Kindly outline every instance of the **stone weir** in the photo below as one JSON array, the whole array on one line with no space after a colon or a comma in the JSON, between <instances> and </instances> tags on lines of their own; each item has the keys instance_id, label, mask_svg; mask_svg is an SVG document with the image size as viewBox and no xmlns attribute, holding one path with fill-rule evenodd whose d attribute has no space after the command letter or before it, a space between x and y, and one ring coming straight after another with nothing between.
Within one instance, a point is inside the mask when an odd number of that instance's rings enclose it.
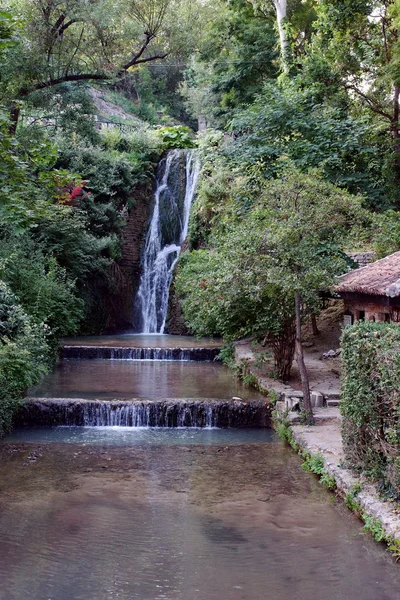
<instances>
[{"instance_id":1,"label":"stone weir","mask_svg":"<svg viewBox=\"0 0 400 600\"><path fill-rule=\"evenodd\" d=\"M116 426L139 427L174 427L265 428L271 426L271 406L264 400L252 400L248 401L208 399L167 399L153 400L137 399L111 400L56 398L27 398L18 411L15 424L19 426L32 426L36 425L47 426Z\"/></svg>"},{"instance_id":2,"label":"stone weir","mask_svg":"<svg viewBox=\"0 0 400 600\"><path fill-rule=\"evenodd\" d=\"M156 360L179 361L212 361L216 360L220 352L221 348L216 347L200 348L202 347L184 348L176 348L136 347L131 348L127 347L85 346L79 345L75 346L67 345L62 348L62 357L65 359L100 359L123 360Z\"/></svg>"}]
</instances>

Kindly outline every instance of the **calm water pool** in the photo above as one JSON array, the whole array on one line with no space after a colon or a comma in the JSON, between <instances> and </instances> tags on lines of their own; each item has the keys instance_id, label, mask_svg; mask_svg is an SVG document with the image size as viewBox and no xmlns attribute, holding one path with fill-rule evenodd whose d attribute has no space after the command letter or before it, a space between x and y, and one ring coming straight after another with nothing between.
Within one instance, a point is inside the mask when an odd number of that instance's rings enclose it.
<instances>
[{"instance_id":1,"label":"calm water pool","mask_svg":"<svg viewBox=\"0 0 400 600\"><path fill-rule=\"evenodd\" d=\"M98 427L35 427L16 429L10 435L6 437L5 442L20 442L39 443L56 442L72 444L111 446L185 445L234 445L246 443L267 443L276 440L272 429L256 429L252 430L242 429L165 428L127 427Z\"/></svg>"},{"instance_id":2,"label":"calm water pool","mask_svg":"<svg viewBox=\"0 0 400 600\"><path fill-rule=\"evenodd\" d=\"M88 432L56 431L67 443L49 443L38 429L0 444L0 600L348 600L396 600L400 595L400 570L381 546L363 533L359 521L339 503L310 475L300 469L300 459L278 441L254 438L261 432L155 431L152 443L145 439L142 444L110 444L110 438L124 437L125 431L98 432L101 438L94 440ZM209 443L213 434L225 436L217 443ZM140 436L150 432L135 432Z\"/></svg>"},{"instance_id":3,"label":"calm water pool","mask_svg":"<svg viewBox=\"0 0 400 600\"><path fill-rule=\"evenodd\" d=\"M150 399L171 398L214 398L229 399L235 396L245 399L260 398L260 393L240 383L230 370L218 363L169 361L153 361L65 360L59 363L51 374L46 377L40 385L29 391L29 395L38 397L107 398L146 398Z\"/></svg>"}]
</instances>

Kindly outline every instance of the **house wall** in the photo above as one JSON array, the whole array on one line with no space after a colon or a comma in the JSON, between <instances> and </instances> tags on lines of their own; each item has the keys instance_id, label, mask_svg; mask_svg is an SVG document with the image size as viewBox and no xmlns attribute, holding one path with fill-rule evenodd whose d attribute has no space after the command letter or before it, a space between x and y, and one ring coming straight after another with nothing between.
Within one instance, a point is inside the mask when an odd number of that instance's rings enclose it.
<instances>
[{"instance_id":1,"label":"house wall","mask_svg":"<svg viewBox=\"0 0 400 600\"><path fill-rule=\"evenodd\" d=\"M345 313L351 313L355 322L361 318L364 312L364 320L379 321L383 322L387 321L396 322L400 322L400 299L399 302L399 306L387 306L383 304L359 300L357 301L345 300L344 303Z\"/></svg>"}]
</instances>

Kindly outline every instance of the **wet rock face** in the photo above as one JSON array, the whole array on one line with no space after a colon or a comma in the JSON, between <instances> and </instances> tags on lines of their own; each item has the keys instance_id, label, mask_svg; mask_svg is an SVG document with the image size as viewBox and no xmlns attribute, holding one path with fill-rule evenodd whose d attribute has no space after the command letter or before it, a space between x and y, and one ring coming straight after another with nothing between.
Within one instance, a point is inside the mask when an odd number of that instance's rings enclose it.
<instances>
[{"instance_id":1,"label":"wet rock face","mask_svg":"<svg viewBox=\"0 0 400 600\"><path fill-rule=\"evenodd\" d=\"M133 298L136 294L140 282L141 268L141 251L151 211L153 190L151 185L147 183L139 186L131 192L131 207L125 219L125 225L122 232L121 249L121 255L115 275L115 280L118 284L112 296L106 298L107 310L107 317L106 330L122 330L131 328L133 324Z\"/></svg>"},{"instance_id":2,"label":"wet rock face","mask_svg":"<svg viewBox=\"0 0 400 600\"><path fill-rule=\"evenodd\" d=\"M134 348L91 346L63 346L62 355L64 359L86 359L140 360L167 360L190 361L212 361L216 359L220 352L220 348Z\"/></svg>"},{"instance_id":3,"label":"wet rock face","mask_svg":"<svg viewBox=\"0 0 400 600\"><path fill-rule=\"evenodd\" d=\"M105 400L27 398L17 413L15 424L19 426L30 426L34 425L51 426L65 425L70 426L114 426L143 427L179 427L262 428L271 427L271 407L263 400L258 400L245 402L233 400L175 400L171 399L152 401L138 399L126 400Z\"/></svg>"},{"instance_id":4,"label":"wet rock face","mask_svg":"<svg viewBox=\"0 0 400 600\"><path fill-rule=\"evenodd\" d=\"M170 334L179 335L189 335L190 331L186 324L182 308L182 300L177 294L175 287L175 281L176 269L170 286L169 297L168 310L166 322L166 332ZM184 248L182 245L182 252Z\"/></svg>"}]
</instances>

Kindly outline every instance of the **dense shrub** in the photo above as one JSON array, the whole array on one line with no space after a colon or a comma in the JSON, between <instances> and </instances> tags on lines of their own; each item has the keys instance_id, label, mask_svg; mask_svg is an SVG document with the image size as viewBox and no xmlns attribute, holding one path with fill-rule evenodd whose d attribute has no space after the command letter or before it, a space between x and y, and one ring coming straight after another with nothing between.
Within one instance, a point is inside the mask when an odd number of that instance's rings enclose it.
<instances>
[{"instance_id":1,"label":"dense shrub","mask_svg":"<svg viewBox=\"0 0 400 600\"><path fill-rule=\"evenodd\" d=\"M36 323L22 308L19 304L16 297L11 293L5 283L0 280L0 437L10 429L14 412L23 393L31 386L37 383L46 372L50 363L50 354L47 342L47 329L44 324Z\"/></svg>"},{"instance_id":2,"label":"dense shrub","mask_svg":"<svg viewBox=\"0 0 400 600\"><path fill-rule=\"evenodd\" d=\"M56 345L59 338L66 335L76 333L83 314L83 301L77 297L75 282L68 274L65 268L58 263L54 254L45 254L43 246L39 245L31 236L29 231L16 239L12 237L0 237L0 277L7 285L12 292L24 311L37 323L44 323L49 329L49 338Z\"/></svg>"},{"instance_id":3,"label":"dense shrub","mask_svg":"<svg viewBox=\"0 0 400 600\"><path fill-rule=\"evenodd\" d=\"M165 149L174 148L192 148L196 145L191 131L188 127L184 126L165 126L167 127L162 127L157 130L157 133Z\"/></svg>"},{"instance_id":4,"label":"dense shrub","mask_svg":"<svg viewBox=\"0 0 400 600\"><path fill-rule=\"evenodd\" d=\"M343 439L346 458L350 466L378 481L382 489L392 497L400 498L400 328L398 324L388 324L368 322L360 322L353 326L345 329L342 336L342 356L343 364L341 409L343 417Z\"/></svg>"}]
</instances>

